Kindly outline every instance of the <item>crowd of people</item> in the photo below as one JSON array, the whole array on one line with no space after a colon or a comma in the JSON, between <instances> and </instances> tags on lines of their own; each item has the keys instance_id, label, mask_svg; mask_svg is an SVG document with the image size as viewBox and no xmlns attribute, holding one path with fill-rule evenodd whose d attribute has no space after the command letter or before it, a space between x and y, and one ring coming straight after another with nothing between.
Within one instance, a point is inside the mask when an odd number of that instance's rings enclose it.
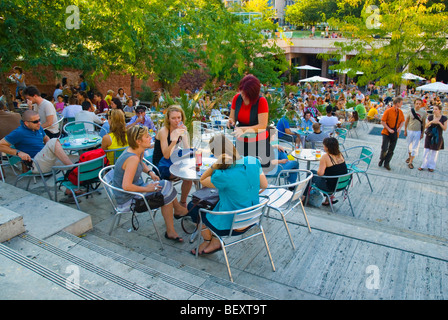
<instances>
[{"instance_id":1,"label":"crowd of people","mask_svg":"<svg viewBox=\"0 0 448 320\"><path fill-rule=\"evenodd\" d=\"M219 189L220 199L214 210L238 210L258 203L258 192L267 186L266 175L274 175L283 169L297 169L300 163L289 158L284 149L276 143L276 139L288 141L297 146L315 148L315 143L321 142L324 152L312 182L324 189L332 188L331 181L323 181L318 177L343 174L347 172L347 166L335 135L337 131L323 131L323 127L339 127L350 126L362 119L383 125L381 150L378 165L390 170L390 165L402 127L407 140L409 156L406 160L407 166L412 170L421 140L425 137L423 161L418 170L434 171L439 150L444 148L443 133L447 128L447 118L442 114L441 99L436 95L425 94L420 98L415 99L410 113L405 116L401 109L404 97L395 97L389 89L381 95L377 86L369 85L364 95L354 84L319 86L307 84L296 92L291 92L285 100L285 114L276 124L276 128L270 126L268 101L259 79L252 75L245 75L237 86L237 92L229 103L227 127L232 130L233 142L223 135L216 135L210 141L210 149L218 161L202 174L201 181L202 186ZM190 142L186 135L186 118L184 110L178 105L168 106L164 111L162 126L156 125L146 113L146 106L136 106L133 98L128 96L122 88L118 88L116 96L113 90L108 90L105 97L99 92L90 92L88 84L81 75L79 85L68 86L66 79L57 85L53 94L45 97L33 86L24 86L25 77L21 70L16 70L14 78L17 82L16 99L30 105L19 120L18 116L9 122L8 132L2 132L0 143L0 152L20 157L34 172L33 162L37 162L41 170L50 170L57 160L65 164L72 164L59 142L58 114L68 119L85 121L101 125L102 149L106 151L127 147L117 160L112 154L108 154L109 163L115 165L114 185L126 191L149 193L163 189L165 201L161 209L166 228L165 238L180 242L184 241L175 230L173 218L179 218L188 214L196 221L199 213L187 201L192 185L192 181L182 180L180 199L172 184L177 178L170 173L172 155L180 149L190 149ZM204 242L199 248L199 255L212 253L220 250L220 245L209 230L218 234L229 229L229 221L209 215L202 216L206 227L203 231ZM152 162L159 169L157 174L143 162L144 152L150 148L154 150ZM212 105L213 96L207 95L198 104L200 109ZM310 134L300 135L292 130L291 122L297 124ZM128 195L117 195L117 201L121 206L133 199ZM208 117L221 116L219 108L211 108ZM154 180L149 183L143 182L141 175L144 171ZM297 177L292 175L288 180L291 184ZM8 111L0 110L0 122L4 114ZM371 95L377 96L377 100L372 102ZM126 119L126 113L133 114ZM351 113L346 111L351 105Z\"/></svg>"}]
</instances>

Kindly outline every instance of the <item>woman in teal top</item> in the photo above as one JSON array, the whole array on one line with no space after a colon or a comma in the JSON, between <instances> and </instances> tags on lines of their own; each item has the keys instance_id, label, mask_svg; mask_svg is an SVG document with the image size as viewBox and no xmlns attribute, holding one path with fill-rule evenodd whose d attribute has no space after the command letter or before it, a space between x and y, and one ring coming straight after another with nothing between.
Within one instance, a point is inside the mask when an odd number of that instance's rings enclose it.
<instances>
[{"instance_id":1,"label":"woman in teal top","mask_svg":"<svg viewBox=\"0 0 448 320\"><path fill-rule=\"evenodd\" d=\"M210 141L210 147L211 151L217 158L216 163L201 176L201 183L204 187L217 188L219 192L219 201L212 211L233 211L249 207L259 203L259 194L260 190L266 188L268 184L265 176L262 170L260 161L256 158L251 156L241 157L238 153L232 142L223 135L216 135ZM233 219L233 215L217 215L205 214L201 217L204 224L218 234L224 234L228 233L231 227ZM199 247L199 255L212 253L221 249L219 240L213 237L210 229L203 229L202 234L204 241ZM190 214L195 221L198 210L193 210ZM191 254L195 254L195 250L192 250ZM191 202L188 209L192 208Z\"/></svg>"}]
</instances>

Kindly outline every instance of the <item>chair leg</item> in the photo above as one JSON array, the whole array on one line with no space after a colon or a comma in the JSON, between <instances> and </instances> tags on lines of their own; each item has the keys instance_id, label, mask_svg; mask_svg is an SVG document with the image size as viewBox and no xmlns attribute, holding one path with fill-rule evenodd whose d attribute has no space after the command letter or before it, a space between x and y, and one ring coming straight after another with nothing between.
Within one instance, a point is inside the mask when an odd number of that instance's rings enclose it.
<instances>
[{"instance_id":1,"label":"chair leg","mask_svg":"<svg viewBox=\"0 0 448 320\"><path fill-rule=\"evenodd\" d=\"M346 195L349 202L349 205L353 216L355 216L354 213L353 206L352 208L351 200L350 200L348 192L346 190L345 195Z\"/></svg>"},{"instance_id":2,"label":"chair leg","mask_svg":"<svg viewBox=\"0 0 448 320\"><path fill-rule=\"evenodd\" d=\"M108 234L111 235L113 232L115 228L119 223L121 219L121 213L116 213L114 217Z\"/></svg>"},{"instance_id":3,"label":"chair leg","mask_svg":"<svg viewBox=\"0 0 448 320\"><path fill-rule=\"evenodd\" d=\"M286 230L290 239L291 244L293 248L293 250L295 250L295 246L289 229L286 219L282 212L279 211L283 220Z\"/></svg>"},{"instance_id":4,"label":"chair leg","mask_svg":"<svg viewBox=\"0 0 448 320\"><path fill-rule=\"evenodd\" d=\"M262 234L264 241L267 252L272 266L273 271L275 272L275 268L274 264L270 251L267 241L267 239L266 239L263 227L260 224L260 228L262 232Z\"/></svg>"},{"instance_id":5,"label":"chair leg","mask_svg":"<svg viewBox=\"0 0 448 320\"><path fill-rule=\"evenodd\" d=\"M332 201L330 195L326 195L329 202L330 206L331 209L333 214L335 214L335 213Z\"/></svg>"},{"instance_id":6,"label":"chair leg","mask_svg":"<svg viewBox=\"0 0 448 320\"><path fill-rule=\"evenodd\" d=\"M308 221L304 206L303 205L302 201L300 201L300 203L304 217L307 224L308 229L311 234L311 230L310 225Z\"/></svg>"},{"instance_id":7,"label":"chair leg","mask_svg":"<svg viewBox=\"0 0 448 320\"><path fill-rule=\"evenodd\" d=\"M369 178L366 172L365 175L369 184L371 191L372 193L373 191L373 189Z\"/></svg>"},{"instance_id":8,"label":"chair leg","mask_svg":"<svg viewBox=\"0 0 448 320\"><path fill-rule=\"evenodd\" d=\"M163 246L163 242L159 232L156 225L153 215L153 214L150 213L156 213L154 212L158 210L157 209L152 212L149 212L149 214L150 216L155 230L158 238L161 245L161 249L164 250Z\"/></svg>"},{"instance_id":9,"label":"chair leg","mask_svg":"<svg viewBox=\"0 0 448 320\"><path fill-rule=\"evenodd\" d=\"M225 248L221 242L222 249L224 256L226 264L229 277L232 283L233 282L234 282L231 272L229 263L227 255Z\"/></svg>"}]
</instances>

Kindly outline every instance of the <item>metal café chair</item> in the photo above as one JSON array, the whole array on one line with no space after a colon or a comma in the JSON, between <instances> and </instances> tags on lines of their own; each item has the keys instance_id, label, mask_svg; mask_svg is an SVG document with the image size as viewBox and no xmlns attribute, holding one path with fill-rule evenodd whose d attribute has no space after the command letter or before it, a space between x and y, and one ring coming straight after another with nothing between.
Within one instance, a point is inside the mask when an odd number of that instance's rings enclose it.
<instances>
[{"instance_id":1,"label":"metal caf\u00e9 chair","mask_svg":"<svg viewBox=\"0 0 448 320\"><path fill-rule=\"evenodd\" d=\"M359 183L361 182L359 174L364 174L366 177L372 193L373 189L369 178L367 172L370 166L373 156L373 148L366 146L357 146L346 149L347 158L346 159L347 163L347 167L352 170L357 175Z\"/></svg>"},{"instance_id":2,"label":"metal caf\u00e9 chair","mask_svg":"<svg viewBox=\"0 0 448 320\"><path fill-rule=\"evenodd\" d=\"M296 209L300 204L303 215L309 231L310 233L311 231L310 225L302 202L302 198L310 180L312 179L313 174L310 170L296 169L291 170L283 170L278 174L274 185L270 185L260 194L269 197L268 210L268 216L270 208L278 212L281 216L292 245L293 249L296 249L287 223L286 216L292 212L298 212ZM297 174L297 181L288 184L287 178L292 174ZM282 183L280 180L286 180Z\"/></svg>"},{"instance_id":3,"label":"metal caf\u00e9 chair","mask_svg":"<svg viewBox=\"0 0 448 320\"><path fill-rule=\"evenodd\" d=\"M231 272L227 254L226 248L258 236L262 236L272 267L275 272L275 268L266 238L264 230L262 226L262 220L269 201L269 197L262 197L261 201L259 204L243 209L231 211L224 211L220 212L207 210L202 208L199 211L201 217L205 214L216 215L232 215L232 224L230 229L222 233L220 232L215 232L213 226L209 225L207 221L205 224L216 238L220 241L228 272L229 277L232 282L234 281ZM196 257L198 256L200 240L202 238L198 236L196 251ZM203 222L202 217L199 224L198 230L202 230ZM249 230L255 229L256 227L258 231L254 233L248 233ZM244 230L237 232L235 230Z\"/></svg>"},{"instance_id":4,"label":"metal caf\u00e9 chair","mask_svg":"<svg viewBox=\"0 0 448 320\"><path fill-rule=\"evenodd\" d=\"M330 197L333 195L341 194L343 196L343 200L348 199L348 200L352 215L354 216L354 211L350 199L349 194L349 190L353 175L353 171L349 170L347 174L335 176L319 176L320 178L325 179L336 179L335 187L331 190L324 190L313 183L311 185L310 190L313 189L319 191L328 199L332 212L335 213L332 201ZM306 201L308 203L308 197Z\"/></svg>"},{"instance_id":5,"label":"metal caf\u00e9 chair","mask_svg":"<svg viewBox=\"0 0 448 320\"><path fill-rule=\"evenodd\" d=\"M131 200L127 203L120 205L116 202L115 197L115 193L121 192L133 195L135 197L139 197L143 199L145 203L148 210L146 211L148 212L162 249L163 251L163 242L155 222L154 217L158 209L151 209L148 204L145 198L144 194L136 192L126 191L121 188L116 187L112 185L114 170L115 165L111 165L104 168L100 171L98 176L105 189L107 197L110 202L114 212L114 218L110 226L109 235L111 235L114 230L119 223L122 215L127 213L132 214L130 206L131 204Z\"/></svg>"},{"instance_id":6,"label":"metal caf\u00e9 chair","mask_svg":"<svg viewBox=\"0 0 448 320\"><path fill-rule=\"evenodd\" d=\"M104 166L104 159L106 156L105 154L102 156L91 160L70 165L56 166L52 168L54 179L54 184L55 200L57 203L57 192L62 186L68 189L72 194L78 210L81 210L79 205L78 198L81 197L86 197L95 192L99 192L100 181L98 177L99 172ZM79 168L76 171L77 181L76 185L68 179L68 172L76 168ZM81 191L81 187L86 188L86 192L77 195L76 192ZM56 178L58 171L62 171L63 175L62 177Z\"/></svg>"}]
</instances>

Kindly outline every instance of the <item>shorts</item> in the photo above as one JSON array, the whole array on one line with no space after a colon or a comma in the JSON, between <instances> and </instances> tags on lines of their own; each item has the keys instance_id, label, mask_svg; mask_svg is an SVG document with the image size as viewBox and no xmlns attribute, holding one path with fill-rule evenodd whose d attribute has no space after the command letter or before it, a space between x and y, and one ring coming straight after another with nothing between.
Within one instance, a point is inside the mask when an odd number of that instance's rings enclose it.
<instances>
[{"instance_id":1,"label":"shorts","mask_svg":"<svg viewBox=\"0 0 448 320\"><path fill-rule=\"evenodd\" d=\"M46 173L51 172L52 168L55 164L58 159L55 154L55 147L57 142L58 144L58 140L57 138L53 138L48 141L45 145L43 149L37 153L33 159L33 161L38 163L39 166L42 173ZM34 173L39 173L39 170L33 166L32 171Z\"/></svg>"}]
</instances>

